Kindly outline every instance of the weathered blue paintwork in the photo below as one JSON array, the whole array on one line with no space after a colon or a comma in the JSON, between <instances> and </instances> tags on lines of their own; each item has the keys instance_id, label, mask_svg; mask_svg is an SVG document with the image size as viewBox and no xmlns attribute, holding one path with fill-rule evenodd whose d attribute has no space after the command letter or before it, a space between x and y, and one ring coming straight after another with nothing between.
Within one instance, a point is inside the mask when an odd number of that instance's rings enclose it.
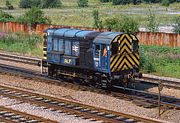
<instances>
[{"instance_id":1,"label":"weathered blue paintwork","mask_svg":"<svg viewBox=\"0 0 180 123\"><path fill-rule=\"evenodd\" d=\"M96 31L82 30L74 29L64 28L60 28L58 29L48 29L46 30L47 36L47 62L50 63L56 64L69 65L73 65L71 66L77 65L77 60L76 60L79 56L80 48L79 44L79 39L85 39L87 35ZM64 45L62 48L62 44ZM56 51L53 50L56 49Z\"/></svg>"},{"instance_id":2,"label":"weathered blue paintwork","mask_svg":"<svg viewBox=\"0 0 180 123\"><path fill-rule=\"evenodd\" d=\"M101 44L106 44L110 45L112 41L113 41L116 36L123 34L124 33L118 32L104 32L100 34L94 39L93 43L98 44L98 43Z\"/></svg>"}]
</instances>

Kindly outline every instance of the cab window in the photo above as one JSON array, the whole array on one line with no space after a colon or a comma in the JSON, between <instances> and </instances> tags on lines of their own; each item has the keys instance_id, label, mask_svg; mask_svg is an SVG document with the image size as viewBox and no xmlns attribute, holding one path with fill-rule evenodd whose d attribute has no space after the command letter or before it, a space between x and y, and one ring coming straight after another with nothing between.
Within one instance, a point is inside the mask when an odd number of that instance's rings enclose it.
<instances>
[{"instance_id":1,"label":"cab window","mask_svg":"<svg viewBox=\"0 0 180 123\"><path fill-rule=\"evenodd\" d=\"M98 58L100 57L100 45L95 45L95 57Z\"/></svg>"},{"instance_id":2,"label":"cab window","mask_svg":"<svg viewBox=\"0 0 180 123\"><path fill-rule=\"evenodd\" d=\"M138 41L137 40L133 40L132 43L132 52L137 52L139 47L138 45Z\"/></svg>"},{"instance_id":3,"label":"cab window","mask_svg":"<svg viewBox=\"0 0 180 123\"><path fill-rule=\"evenodd\" d=\"M113 42L112 45L111 49L112 55L114 55L118 53L118 42Z\"/></svg>"}]
</instances>

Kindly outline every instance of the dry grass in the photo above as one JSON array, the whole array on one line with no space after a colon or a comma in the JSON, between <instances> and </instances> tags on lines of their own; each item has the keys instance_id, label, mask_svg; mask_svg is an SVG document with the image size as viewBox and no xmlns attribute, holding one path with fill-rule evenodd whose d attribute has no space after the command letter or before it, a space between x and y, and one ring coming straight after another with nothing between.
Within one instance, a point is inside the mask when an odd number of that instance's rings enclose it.
<instances>
[{"instance_id":1,"label":"dry grass","mask_svg":"<svg viewBox=\"0 0 180 123\"><path fill-rule=\"evenodd\" d=\"M52 24L60 25L79 26L88 26L88 27L93 25L92 11L95 9L99 10L100 16L103 20L104 20L109 17L115 17L120 18L122 14L131 16L140 23L141 26L145 26L147 22L147 15L150 8L154 13L155 13L157 17L157 21L162 25L171 25L173 22L173 18L177 15L172 13L173 12L179 12L180 10L180 3L177 3L171 4L167 11L166 7L162 7L161 5L157 4L150 4L130 5L123 5L114 6L110 3L103 4L98 1L100 0L89 0L89 7L87 8L78 8L77 5L76 0L61 0L63 5L63 7L58 9L45 9L43 10L48 17L52 20ZM28 10L18 8L18 2L21 0L8 0L15 6L15 10L5 10L5 11L14 15L15 16L19 16L23 14L23 13ZM7 0L0 0L0 7L5 7L5 1Z\"/></svg>"}]
</instances>

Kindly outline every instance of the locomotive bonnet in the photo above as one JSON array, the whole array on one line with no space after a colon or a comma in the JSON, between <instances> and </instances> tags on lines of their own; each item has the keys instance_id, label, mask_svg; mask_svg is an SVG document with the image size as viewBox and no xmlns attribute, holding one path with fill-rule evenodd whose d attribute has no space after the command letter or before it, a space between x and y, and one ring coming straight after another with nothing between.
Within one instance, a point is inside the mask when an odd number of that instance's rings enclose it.
<instances>
[{"instance_id":1,"label":"locomotive bonnet","mask_svg":"<svg viewBox=\"0 0 180 123\"><path fill-rule=\"evenodd\" d=\"M67 28L48 28L44 33L44 46L43 51L44 55L43 60L43 67L48 67L48 75L54 77L60 78L65 76L73 79L78 78L85 82L97 83L101 84L104 83L111 84L114 82L119 83L126 82L130 79L137 77L141 77L141 73L139 73L139 41L135 35L131 34L127 34L120 32L99 32L91 30L83 30Z\"/></svg>"}]
</instances>

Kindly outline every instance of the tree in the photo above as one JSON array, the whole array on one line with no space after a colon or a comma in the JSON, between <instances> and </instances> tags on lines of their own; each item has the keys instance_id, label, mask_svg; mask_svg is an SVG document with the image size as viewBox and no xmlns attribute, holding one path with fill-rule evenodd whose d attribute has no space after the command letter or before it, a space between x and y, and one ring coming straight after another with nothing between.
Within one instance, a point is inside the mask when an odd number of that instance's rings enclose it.
<instances>
[{"instance_id":1,"label":"tree","mask_svg":"<svg viewBox=\"0 0 180 123\"><path fill-rule=\"evenodd\" d=\"M14 9L13 5L7 0L6 1L6 7L10 10Z\"/></svg>"},{"instance_id":2,"label":"tree","mask_svg":"<svg viewBox=\"0 0 180 123\"><path fill-rule=\"evenodd\" d=\"M150 8L149 10L149 14L147 18L147 23L148 21L147 27L149 31L154 32L158 31L159 29L159 23L157 23L155 14L151 12Z\"/></svg>"},{"instance_id":3,"label":"tree","mask_svg":"<svg viewBox=\"0 0 180 123\"><path fill-rule=\"evenodd\" d=\"M46 16L45 18L43 11L40 10L40 9L33 7L35 8L32 8L24 14L24 15L20 17L21 21L28 24L32 26L32 25L43 24L50 24L51 23L50 18L49 20Z\"/></svg>"},{"instance_id":4,"label":"tree","mask_svg":"<svg viewBox=\"0 0 180 123\"><path fill-rule=\"evenodd\" d=\"M88 0L78 0L77 4L78 4L79 7L88 7Z\"/></svg>"},{"instance_id":5,"label":"tree","mask_svg":"<svg viewBox=\"0 0 180 123\"><path fill-rule=\"evenodd\" d=\"M93 10L93 14L94 22L94 27L102 29L103 27L102 22L99 16L99 11L97 10Z\"/></svg>"}]
</instances>

